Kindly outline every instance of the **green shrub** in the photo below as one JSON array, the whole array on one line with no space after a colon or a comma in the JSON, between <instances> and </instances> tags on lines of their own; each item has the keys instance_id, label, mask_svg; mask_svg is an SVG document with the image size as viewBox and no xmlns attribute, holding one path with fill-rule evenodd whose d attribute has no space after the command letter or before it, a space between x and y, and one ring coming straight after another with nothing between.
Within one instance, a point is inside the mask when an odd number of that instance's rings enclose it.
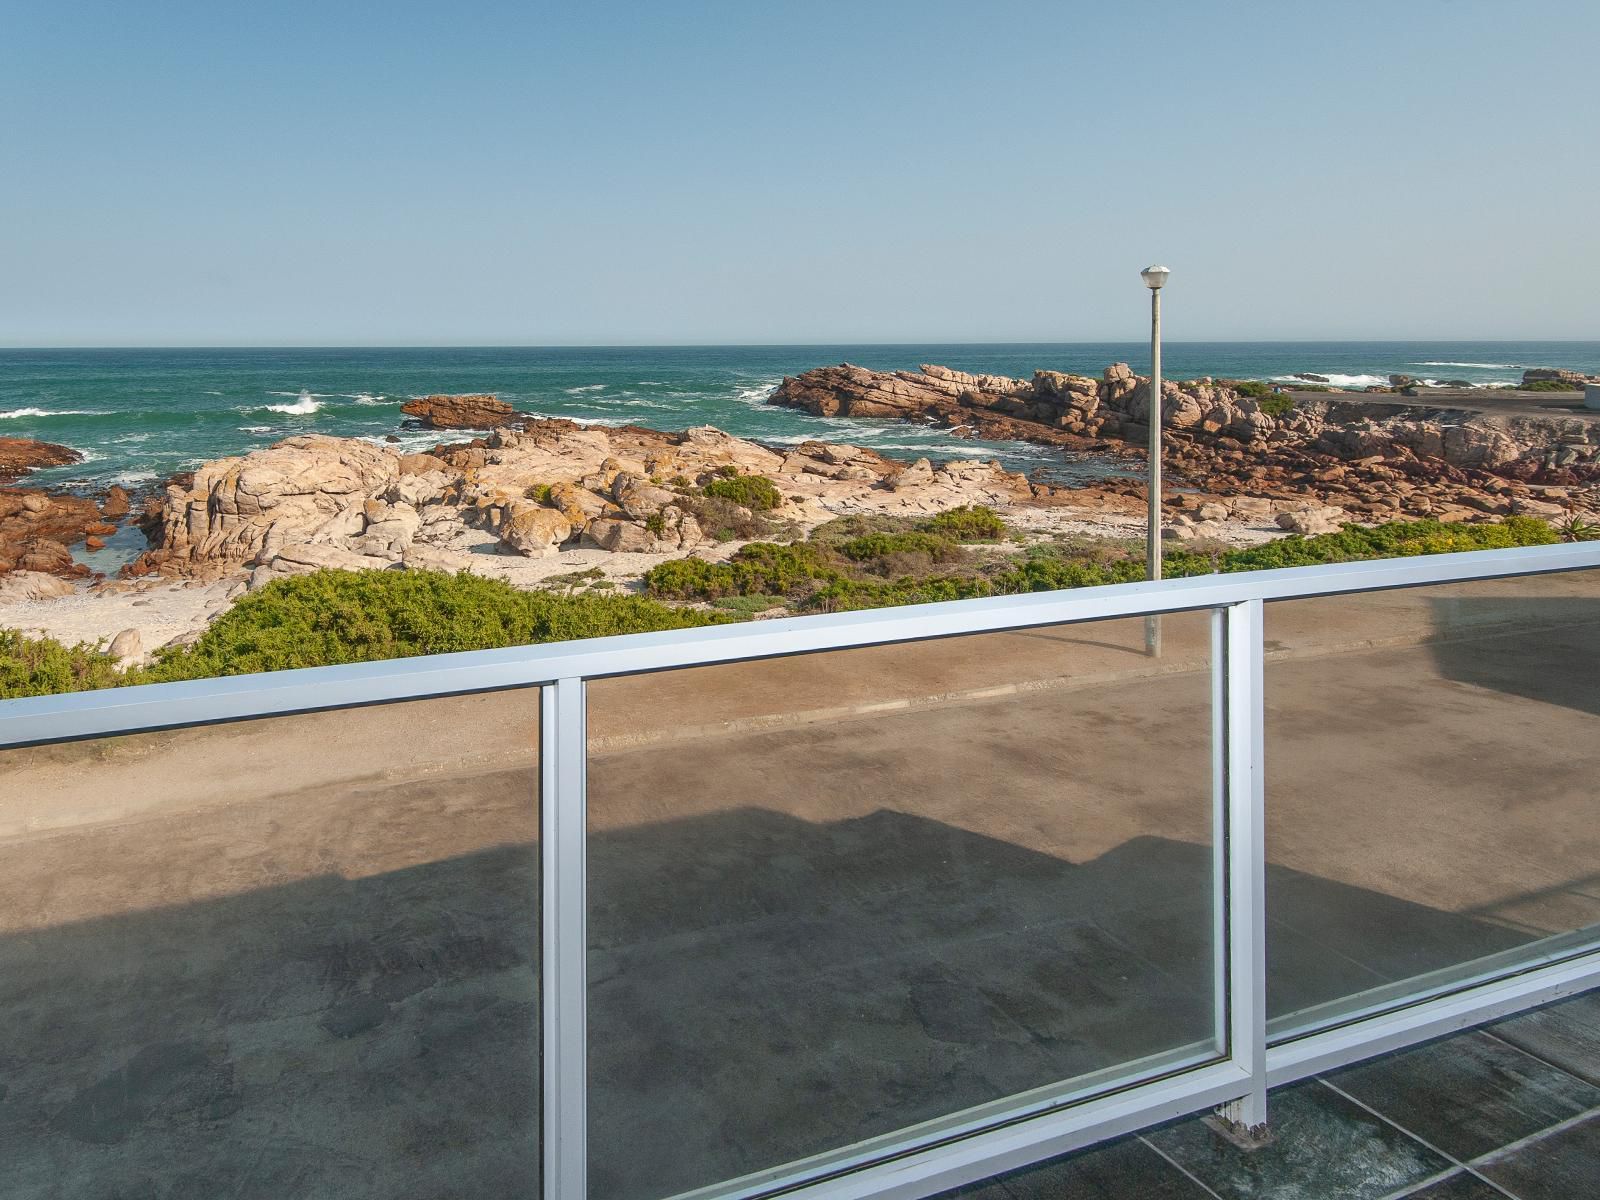
<instances>
[{"instance_id":1,"label":"green shrub","mask_svg":"<svg viewBox=\"0 0 1600 1200\"><path fill-rule=\"evenodd\" d=\"M637 596L573 595L521 591L501 581L466 574L407 571L323 571L273 582L243 598L214 622L191 648L164 652L139 682L197 678L541 643L710 624L723 618L665 606Z\"/></svg>"},{"instance_id":2,"label":"green shrub","mask_svg":"<svg viewBox=\"0 0 1600 1200\"><path fill-rule=\"evenodd\" d=\"M1257 380L1235 380L1225 384L1239 394L1260 400L1275 396L1273 385Z\"/></svg>"},{"instance_id":3,"label":"green shrub","mask_svg":"<svg viewBox=\"0 0 1600 1200\"><path fill-rule=\"evenodd\" d=\"M1559 380L1549 379L1551 380L1540 380L1519 384L1517 390L1536 392L1572 392L1582 390L1581 388Z\"/></svg>"},{"instance_id":4,"label":"green shrub","mask_svg":"<svg viewBox=\"0 0 1600 1200\"><path fill-rule=\"evenodd\" d=\"M987 579L953 576L888 581L839 580L818 589L805 598L801 605L805 610L829 612L927 603L994 595L994 589Z\"/></svg>"},{"instance_id":5,"label":"green shrub","mask_svg":"<svg viewBox=\"0 0 1600 1200\"><path fill-rule=\"evenodd\" d=\"M715 541L746 540L782 536L787 531L784 524L754 512L746 506L723 498L690 491L681 496L676 504L694 516L703 533Z\"/></svg>"},{"instance_id":6,"label":"green shrub","mask_svg":"<svg viewBox=\"0 0 1600 1200\"><path fill-rule=\"evenodd\" d=\"M1261 398L1258 402L1258 406L1261 412L1274 418L1283 416L1294 409L1294 401L1290 396L1278 394Z\"/></svg>"},{"instance_id":7,"label":"green shrub","mask_svg":"<svg viewBox=\"0 0 1600 1200\"><path fill-rule=\"evenodd\" d=\"M1131 558L1109 561L1044 553L1027 554L993 577L994 588L998 593L1008 594L1065 589L1137 581L1145 577L1145 566L1142 560Z\"/></svg>"},{"instance_id":8,"label":"green shrub","mask_svg":"<svg viewBox=\"0 0 1600 1200\"><path fill-rule=\"evenodd\" d=\"M0 699L52 694L117 686L124 681L116 669L116 661L96 648L82 644L70 647L49 638L31 638L17 631L0 628Z\"/></svg>"},{"instance_id":9,"label":"green shrub","mask_svg":"<svg viewBox=\"0 0 1600 1200\"><path fill-rule=\"evenodd\" d=\"M841 542L836 549L851 561L860 563L893 555L924 554L935 561L948 561L960 558L962 553L960 547L948 537L921 531L871 533Z\"/></svg>"},{"instance_id":10,"label":"green shrub","mask_svg":"<svg viewBox=\"0 0 1600 1200\"><path fill-rule=\"evenodd\" d=\"M921 523L920 529L925 532L942 535L956 542L993 542L1006 538L1010 532L1004 521L991 508L981 506L963 506L942 512Z\"/></svg>"},{"instance_id":11,"label":"green shrub","mask_svg":"<svg viewBox=\"0 0 1600 1200\"><path fill-rule=\"evenodd\" d=\"M738 476L718 478L705 485L702 491L704 495L727 500L756 512L770 511L779 507L784 499L775 484L768 477L757 475Z\"/></svg>"},{"instance_id":12,"label":"green shrub","mask_svg":"<svg viewBox=\"0 0 1600 1200\"><path fill-rule=\"evenodd\" d=\"M736 614L742 617L752 617L786 604L786 598L782 597L756 594L748 596L723 596L711 602L714 608Z\"/></svg>"},{"instance_id":13,"label":"green shrub","mask_svg":"<svg viewBox=\"0 0 1600 1200\"><path fill-rule=\"evenodd\" d=\"M645 590L654 597L687 600L714 600L727 596L773 595L791 597L809 592L817 582L829 582L841 576L838 561L828 548L811 543L782 544L757 542L741 547L727 563L710 563L695 556L661 563L644 575Z\"/></svg>"}]
</instances>

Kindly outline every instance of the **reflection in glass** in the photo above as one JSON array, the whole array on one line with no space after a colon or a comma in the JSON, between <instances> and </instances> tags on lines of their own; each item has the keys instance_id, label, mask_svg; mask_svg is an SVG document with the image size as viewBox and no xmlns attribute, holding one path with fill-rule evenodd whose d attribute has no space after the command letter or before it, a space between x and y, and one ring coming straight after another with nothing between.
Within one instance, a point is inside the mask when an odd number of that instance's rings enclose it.
<instances>
[{"instance_id":1,"label":"reflection in glass","mask_svg":"<svg viewBox=\"0 0 1600 1200\"><path fill-rule=\"evenodd\" d=\"M1570 951L1600 934L1600 834L1594 788L1600 764L1600 572L1588 571L1267 605L1268 1010L1274 1035L1284 1037Z\"/></svg>"},{"instance_id":2,"label":"reflection in glass","mask_svg":"<svg viewBox=\"0 0 1600 1200\"><path fill-rule=\"evenodd\" d=\"M537 689L318 713L0 752L0 1084L5 1196L405 1197L538 1194L537 880Z\"/></svg>"},{"instance_id":3,"label":"reflection in glass","mask_svg":"<svg viewBox=\"0 0 1600 1200\"><path fill-rule=\"evenodd\" d=\"M1092 623L596 681L589 686L591 1194L601 1200L645 1200L760 1172L1091 1073L1155 1069L1152 1058L1215 1056L1209 615L1202 613L1167 618L1163 659L1145 657L1141 620Z\"/></svg>"}]
</instances>

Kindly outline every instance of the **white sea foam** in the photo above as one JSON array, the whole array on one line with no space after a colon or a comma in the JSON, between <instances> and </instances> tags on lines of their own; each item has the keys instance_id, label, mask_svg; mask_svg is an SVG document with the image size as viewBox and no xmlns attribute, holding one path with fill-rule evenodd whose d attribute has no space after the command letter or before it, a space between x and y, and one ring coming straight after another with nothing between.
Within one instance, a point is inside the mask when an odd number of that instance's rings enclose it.
<instances>
[{"instance_id":1,"label":"white sea foam","mask_svg":"<svg viewBox=\"0 0 1600 1200\"><path fill-rule=\"evenodd\" d=\"M316 413L322 409L318 399L308 392L301 392L295 404L265 406L268 411L278 412L289 415L308 415Z\"/></svg>"},{"instance_id":2,"label":"white sea foam","mask_svg":"<svg viewBox=\"0 0 1600 1200\"><path fill-rule=\"evenodd\" d=\"M385 403L386 399L383 395L363 392L355 394L342 394L343 398L353 399L358 404L365 406L375 406ZM386 401L392 403L399 401Z\"/></svg>"},{"instance_id":3,"label":"white sea foam","mask_svg":"<svg viewBox=\"0 0 1600 1200\"><path fill-rule=\"evenodd\" d=\"M1431 360L1410 364L1417 366L1470 368L1479 369L1514 370L1522 368L1517 364L1443 361L1435 361Z\"/></svg>"},{"instance_id":4,"label":"white sea foam","mask_svg":"<svg viewBox=\"0 0 1600 1200\"><path fill-rule=\"evenodd\" d=\"M118 484L125 485L137 484L157 479L159 475L153 471L125 471L111 476L111 481Z\"/></svg>"},{"instance_id":5,"label":"white sea foam","mask_svg":"<svg viewBox=\"0 0 1600 1200\"><path fill-rule=\"evenodd\" d=\"M269 426L263 426L253 425L247 426L239 427L239 431L251 434L263 434L273 432L273 427Z\"/></svg>"},{"instance_id":6,"label":"white sea foam","mask_svg":"<svg viewBox=\"0 0 1600 1200\"><path fill-rule=\"evenodd\" d=\"M565 394L574 395L597 391L605 389L608 385L604 383L596 383L598 384L584 385L565 389Z\"/></svg>"},{"instance_id":7,"label":"white sea foam","mask_svg":"<svg viewBox=\"0 0 1600 1200\"><path fill-rule=\"evenodd\" d=\"M103 410L46 410L29 406L0 412L0 419L42 418L72 416L94 416L109 415Z\"/></svg>"},{"instance_id":8,"label":"white sea foam","mask_svg":"<svg viewBox=\"0 0 1600 1200\"><path fill-rule=\"evenodd\" d=\"M302 389L298 391L285 391L269 390L266 394L270 395L285 396L291 396L299 398L309 397L315 399L323 399L334 398L333 394L324 394L310 393L308 390Z\"/></svg>"},{"instance_id":9,"label":"white sea foam","mask_svg":"<svg viewBox=\"0 0 1600 1200\"><path fill-rule=\"evenodd\" d=\"M1388 376L1365 374L1356 374L1352 375L1333 373L1322 374L1327 385L1337 388L1359 388L1369 386L1388 385ZM1281 375L1271 377L1272 381L1292 384L1301 383L1317 383L1321 381L1307 379L1294 375Z\"/></svg>"},{"instance_id":10,"label":"white sea foam","mask_svg":"<svg viewBox=\"0 0 1600 1200\"><path fill-rule=\"evenodd\" d=\"M733 398L740 402L754 406L765 408L768 399L778 385L777 380L748 387L736 389Z\"/></svg>"},{"instance_id":11,"label":"white sea foam","mask_svg":"<svg viewBox=\"0 0 1600 1200\"><path fill-rule=\"evenodd\" d=\"M393 450L399 453L409 453L428 449L440 443L441 431L433 430L402 431L394 435L399 441L389 442L390 434L369 434L357 435L357 439Z\"/></svg>"}]
</instances>

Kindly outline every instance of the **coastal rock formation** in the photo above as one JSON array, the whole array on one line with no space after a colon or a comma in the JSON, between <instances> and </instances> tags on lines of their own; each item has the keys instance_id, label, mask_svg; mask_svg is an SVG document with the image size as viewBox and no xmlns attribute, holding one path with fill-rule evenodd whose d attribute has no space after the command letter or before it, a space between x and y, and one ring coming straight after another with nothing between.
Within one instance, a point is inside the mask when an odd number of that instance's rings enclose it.
<instances>
[{"instance_id":1,"label":"coastal rock formation","mask_svg":"<svg viewBox=\"0 0 1600 1200\"><path fill-rule=\"evenodd\" d=\"M1316 400L1276 398L1270 407L1225 381L1163 382L1161 402L1167 460L1179 478L1213 493L1305 501L1338 507L1355 519L1385 520L1402 515L1471 519L1514 513L1559 514L1581 489L1600 481L1600 421L1542 413L1516 416L1362 402L1336 395ZM1100 379L1040 370L1029 380L965 374L930 365L917 372L876 372L844 363L785 379L768 401L822 415L887 416L976 432L986 437L1017 437L1075 448L1138 457L1144 452L1150 408L1150 384L1121 363L1108 367ZM1102 489L1140 491L1141 483L1103 481Z\"/></svg>"},{"instance_id":2,"label":"coastal rock formation","mask_svg":"<svg viewBox=\"0 0 1600 1200\"><path fill-rule=\"evenodd\" d=\"M0 604L53 599L74 594L76 590L72 584L54 575L35 571L19 570L0 574Z\"/></svg>"},{"instance_id":3,"label":"coastal rock formation","mask_svg":"<svg viewBox=\"0 0 1600 1200\"><path fill-rule=\"evenodd\" d=\"M1034 498L1029 481L990 462L902 463L853 446L811 441L782 453L706 426L670 434L636 427L585 427L566 420L527 420L474 441L407 456L365 441L310 435L287 439L267 449L209 463L167 487L159 523L161 543L126 572L207 579L248 572L253 587L282 575L326 568L456 570L485 565L484 554L539 558L573 545L622 554L679 554L694 550L711 535L701 522L709 514L725 524L756 526L751 511L702 490L716 481L740 475L763 475L774 483L782 502L766 519L804 528L848 512L928 513L963 504L1007 504Z\"/></svg>"},{"instance_id":4,"label":"coastal rock formation","mask_svg":"<svg viewBox=\"0 0 1600 1200\"><path fill-rule=\"evenodd\" d=\"M67 578L84 578L91 574L90 570L74 561L69 548L94 533L110 532L114 527L105 525L100 511L92 499L68 494L55 494L34 490L0 489L0 578L9 572L37 572Z\"/></svg>"},{"instance_id":5,"label":"coastal rock formation","mask_svg":"<svg viewBox=\"0 0 1600 1200\"><path fill-rule=\"evenodd\" d=\"M1586 375L1579 372L1564 369L1532 368L1524 371L1521 386L1526 388L1529 384L1554 382L1565 385L1573 391L1581 392L1588 384L1600 384L1600 376Z\"/></svg>"},{"instance_id":6,"label":"coastal rock formation","mask_svg":"<svg viewBox=\"0 0 1600 1200\"><path fill-rule=\"evenodd\" d=\"M416 420L426 428L441 429L491 429L508 423L516 416L511 405L490 394L465 394L461 395L433 395L409 401L402 406L402 413Z\"/></svg>"},{"instance_id":7,"label":"coastal rock formation","mask_svg":"<svg viewBox=\"0 0 1600 1200\"><path fill-rule=\"evenodd\" d=\"M82 461L82 454L68 447L30 439L0 437L0 483L10 482L35 469L72 464Z\"/></svg>"}]
</instances>

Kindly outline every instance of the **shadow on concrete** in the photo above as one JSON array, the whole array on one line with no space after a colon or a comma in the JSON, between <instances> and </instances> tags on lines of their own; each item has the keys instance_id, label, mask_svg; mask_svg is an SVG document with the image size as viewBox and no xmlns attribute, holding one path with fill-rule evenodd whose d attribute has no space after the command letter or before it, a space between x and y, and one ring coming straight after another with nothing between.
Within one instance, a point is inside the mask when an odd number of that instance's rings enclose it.
<instances>
[{"instance_id":1,"label":"shadow on concrete","mask_svg":"<svg viewBox=\"0 0 1600 1200\"><path fill-rule=\"evenodd\" d=\"M1442 678L1600 716L1600 603L1586 597L1508 597L1456 596L1430 598L1434 627L1441 641L1429 644L1432 657ZM1468 630L1475 635L1469 639L1450 640Z\"/></svg>"},{"instance_id":2,"label":"shadow on concrete","mask_svg":"<svg viewBox=\"0 0 1600 1200\"><path fill-rule=\"evenodd\" d=\"M595 834L591 846L593 1194L607 1200L664 1195L801 1157L1027 1089L1207 1039L1211 1031L1211 849L1157 837L1140 837L1077 864L937 822L886 811L821 825L754 808ZM522 844L359 879L320 877L211 901L44 929L0 940L0 1145L5 1146L7 1198L430 1197L533 1195L537 1163L536 851ZM1273 998L1302 1005L1516 945L1524 934L1289 871L1272 871Z\"/></svg>"}]
</instances>

